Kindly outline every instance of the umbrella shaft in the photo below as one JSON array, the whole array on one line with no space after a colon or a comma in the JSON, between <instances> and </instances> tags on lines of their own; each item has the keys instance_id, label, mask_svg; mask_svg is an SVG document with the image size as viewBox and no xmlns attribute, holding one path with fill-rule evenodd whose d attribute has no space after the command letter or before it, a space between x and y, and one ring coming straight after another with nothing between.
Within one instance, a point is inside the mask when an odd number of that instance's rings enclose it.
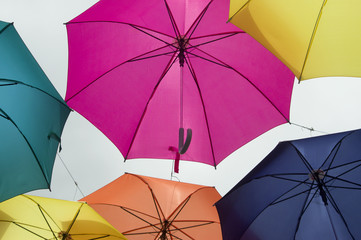
<instances>
[{"instance_id":1,"label":"umbrella shaft","mask_svg":"<svg viewBox=\"0 0 361 240\"><path fill-rule=\"evenodd\" d=\"M183 67L181 67L180 70L180 128L183 128Z\"/></svg>"}]
</instances>

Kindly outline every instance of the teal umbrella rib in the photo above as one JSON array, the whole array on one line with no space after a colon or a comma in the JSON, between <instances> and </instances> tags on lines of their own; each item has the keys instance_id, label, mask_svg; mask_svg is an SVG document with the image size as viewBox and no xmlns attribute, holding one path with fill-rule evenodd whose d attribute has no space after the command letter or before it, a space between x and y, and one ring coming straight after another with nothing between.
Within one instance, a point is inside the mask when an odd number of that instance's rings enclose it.
<instances>
[{"instance_id":1,"label":"teal umbrella rib","mask_svg":"<svg viewBox=\"0 0 361 240\"><path fill-rule=\"evenodd\" d=\"M36 160L37 163L47 183L49 190L50 188L50 181L47 177L46 174L41 166L40 162L33 148L28 140L21 130L17 125L10 117L10 116L0 108L0 116L10 121L15 127L21 135L27 144L33 155Z\"/></svg>"}]
</instances>

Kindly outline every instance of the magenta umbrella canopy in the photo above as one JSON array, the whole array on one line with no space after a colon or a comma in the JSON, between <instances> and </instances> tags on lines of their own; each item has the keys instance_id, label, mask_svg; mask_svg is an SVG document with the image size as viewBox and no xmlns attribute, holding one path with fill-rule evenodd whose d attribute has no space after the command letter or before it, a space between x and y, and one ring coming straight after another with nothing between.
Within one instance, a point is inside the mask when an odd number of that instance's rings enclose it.
<instances>
[{"instance_id":1,"label":"magenta umbrella canopy","mask_svg":"<svg viewBox=\"0 0 361 240\"><path fill-rule=\"evenodd\" d=\"M262 46L234 25L226 23L228 16L228 0L132 0L101 0L82 14L67 23L69 50L69 64L66 100L69 106L81 114L99 129L115 144L126 159L143 158L174 159L201 162L215 166L235 150L270 129L288 121L294 76L284 65Z\"/></svg>"}]
</instances>

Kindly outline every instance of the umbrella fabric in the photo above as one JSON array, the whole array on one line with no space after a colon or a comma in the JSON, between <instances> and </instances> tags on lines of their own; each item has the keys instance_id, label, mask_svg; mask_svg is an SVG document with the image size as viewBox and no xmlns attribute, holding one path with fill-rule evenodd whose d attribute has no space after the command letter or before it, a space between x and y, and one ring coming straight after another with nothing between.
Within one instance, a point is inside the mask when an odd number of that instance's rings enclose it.
<instances>
[{"instance_id":1,"label":"umbrella fabric","mask_svg":"<svg viewBox=\"0 0 361 240\"><path fill-rule=\"evenodd\" d=\"M223 236L223 240L234 239L260 240L287 239L326 239L330 240L337 239L361 239L361 230L360 226L361 218L361 160L361 130L351 131L298 140L281 142L265 159L216 204L220 217Z\"/></svg>"},{"instance_id":2,"label":"umbrella fabric","mask_svg":"<svg viewBox=\"0 0 361 240\"><path fill-rule=\"evenodd\" d=\"M139 240L146 239L150 240L181 239L186 240L195 239L200 240L221 239L221 231L217 212L213 204L221 197L214 187L210 187L155 178L131 174L126 173L114 181L84 198L81 200L85 201L122 233L130 240Z\"/></svg>"},{"instance_id":3,"label":"umbrella fabric","mask_svg":"<svg viewBox=\"0 0 361 240\"><path fill-rule=\"evenodd\" d=\"M125 0L102 0L67 24L69 51L69 64L66 100L69 105L95 125L117 146L125 159L143 158L176 159L201 162L215 166L231 153L246 143L277 125L288 122L291 94L295 76L276 58L248 35L231 24L226 24L228 4L225 0L192 0L188 1L168 0L131 1Z\"/></svg>"},{"instance_id":4,"label":"umbrella fabric","mask_svg":"<svg viewBox=\"0 0 361 240\"><path fill-rule=\"evenodd\" d=\"M117 240L121 239L126 240L126 238L113 227L90 207L85 203L55 199L26 195L20 195L0 203L0 239L17 239L36 240L43 239L66 240L86 240L94 239Z\"/></svg>"},{"instance_id":5,"label":"umbrella fabric","mask_svg":"<svg viewBox=\"0 0 361 240\"><path fill-rule=\"evenodd\" d=\"M299 80L304 80L312 78L332 76L338 76L361 77L361 71L360 67L361 61L361 48L359 43L361 40L361 23L359 15L361 8L361 2L354 0L336 1L314 0L298 0L294 1L284 0L277 0L273 1L265 0L255 0L249 1L241 0L230 0L230 10L229 12L230 22L247 32L269 50L289 67Z\"/></svg>"},{"instance_id":6,"label":"umbrella fabric","mask_svg":"<svg viewBox=\"0 0 361 240\"><path fill-rule=\"evenodd\" d=\"M0 21L0 119L0 202L17 195L36 189L49 188L51 180L53 166L62 131L70 110L31 54L15 29L13 24Z\"/></svg>"}]
</instances>

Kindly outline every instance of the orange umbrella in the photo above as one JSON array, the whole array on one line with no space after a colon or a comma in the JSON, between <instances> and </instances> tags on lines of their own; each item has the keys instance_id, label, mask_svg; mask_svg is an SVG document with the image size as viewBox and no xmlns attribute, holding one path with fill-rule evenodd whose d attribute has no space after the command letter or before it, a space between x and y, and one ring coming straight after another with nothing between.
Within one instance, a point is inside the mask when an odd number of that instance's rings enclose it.
<instances>
[{"instance_id":1,"label":"orange umbrella","mask_svg":"<svg viewBox=\"0 0 361 240\"><path fill-rule=\"evenodd\" d=\"M142 176L127 173L114 181L93 193L82 199L92 207L130 240L151 239L163 240L168 239L178 239L187 240L195 239L200 240L221 239L221 232L218 214L213 204L221 198L221 197L214 187L210 187L161 179Z\"/></svg>"}]
</instances>

